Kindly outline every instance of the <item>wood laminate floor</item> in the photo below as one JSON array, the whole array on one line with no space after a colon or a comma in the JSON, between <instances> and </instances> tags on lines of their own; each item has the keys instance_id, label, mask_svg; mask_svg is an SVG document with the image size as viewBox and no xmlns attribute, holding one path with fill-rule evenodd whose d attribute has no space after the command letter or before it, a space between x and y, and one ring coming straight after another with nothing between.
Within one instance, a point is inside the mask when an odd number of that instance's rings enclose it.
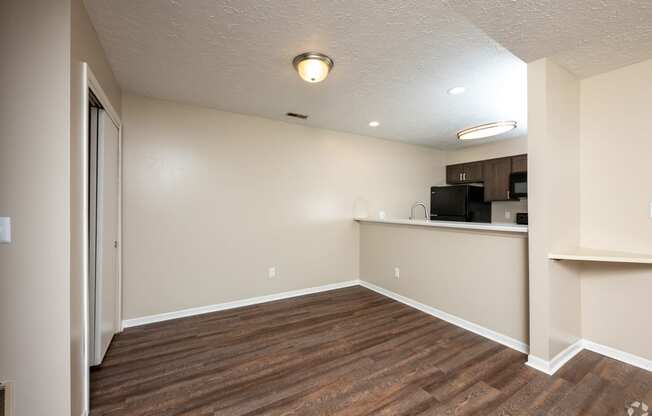
<instances>
[{"instance_id":1,"label":"wood laminate floor","mask_svg":"<svg viewBox=\"0 0 652 416\"><path fill-rule=\"evenodd\" d=\"M116 336L101 367L91 372L91 415L131 416L144 415L545 415L626 415L626 404L641 400L652 405L652 373L584 350L551 378L525 366L527 356L361 287L353 287L333 291L128 329Z\"/></svg>"}]
</instances>

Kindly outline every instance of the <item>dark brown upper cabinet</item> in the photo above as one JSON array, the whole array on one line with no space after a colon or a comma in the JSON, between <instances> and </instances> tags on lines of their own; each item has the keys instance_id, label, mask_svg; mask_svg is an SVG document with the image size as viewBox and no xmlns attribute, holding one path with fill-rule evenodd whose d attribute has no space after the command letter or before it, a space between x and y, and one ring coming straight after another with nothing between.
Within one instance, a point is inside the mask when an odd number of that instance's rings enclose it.
<instances>
[{"instance_id":1,"label":"dark brown upper cabinet","mask_svg":"<svg viewBox=\"0 0 652 416\"><path fill-rule=\"evenodd\" d=\"M510 200L509 190L510 186L510 175L512 172L512 157L506 157L504 158L493 159L484 161L484 197L485 201L505 201Z\"/></svg>"},{"instance_id":2,"label":"dark brown upper cabinet","mask_svg":"<svg viewBox=\"0 0 652 416\"><path fill-rule=\"evenodd\" d=\"M513 173L522 172L527 172L527 154L522 154L524 155L519 155L511 157L512 163L512 171Z\"/></svg>"},{"instance_id":3,"label":"dark brown upper cabinet","mask_svg":"<svg viewBox=\"0 0 652 416\"><path fill-rule=\"evenodd\" d=\"M511 173L522 172L527 172L527 154L512 156L486 160L477 161L446 166L446 180L448 184L480 183L484 183L484 189L485 201L504 201L511 200L509 193Z\"/></svg>"},{"instance_id":4,"label":"dark brown upper cabinet","mask_svg":"<svg viewBox=\"0 0 652 416\"><path fill-rule=\"evenodd\" d=\"M457 184L462 183L463 171L463 165L452 165L446 166L446 182L449 184Z\"/></svg>"},{"instance_id":5,"label":"dark brown upper cabinet","mask_svg":"<svg viewBox=\"0 0 652 416\"><path fill-rule=\"evenodd\" d=\"M452 184L475 183L483 181L483 166L482 162L472 162L466 163L446 166L446 173L447 183Z\"/></svg>"}]
</instances>

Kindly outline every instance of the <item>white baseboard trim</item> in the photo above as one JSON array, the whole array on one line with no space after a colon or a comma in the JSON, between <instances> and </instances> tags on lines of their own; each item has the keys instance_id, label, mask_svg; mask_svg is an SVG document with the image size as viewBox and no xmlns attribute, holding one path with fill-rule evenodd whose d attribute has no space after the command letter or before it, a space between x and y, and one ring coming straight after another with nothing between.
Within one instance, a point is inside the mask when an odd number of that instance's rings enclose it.
<instances>
[{"instance_id":1,"label":"white baseboard trim","mask_svg":"<svg viewBox=\"0 0 652 416\"><path fill-rule=\"evenodd\" d=\"M290 298L332 290L359 285L360 280L352 280L315 287L285 292L251 298L229 302L186 309L177 311L123 320L122 327L127 328L180 318L198 315L252 305Z\"/></svg>"},{"instance_id":2,"label":"white baseboard trim","mask_svg":"<svg viewBox=\"0 0 652 416\"><path fill-rule=\"evenodd\" d=\"M306 295L359 285L414 308L518 351L528 355L529 346L523 342L481 326L435 308L362 280L350 280L316 287L285 292L218 304L192 308L171 312L124 320L122 322L123 328L127 328L179 318L220 311ZM527 365L546 374L552 375L581 351L585 349L634 366L652 372L652 361L617 349L596 343L589 340L581 339L571 345L549 361L532 355L528 356Z\"/></svg>"},{"instance_id":3,"label":"white baseboard trim","mask_svg":"<svg viewBox=\"0 0 652 416\"><path fill-rule=\"evenodd\" d=\"M652 360L647 359L610 347L593 342L589 340L583 340L583 347L588 350L622 362L652 372Z\"/></svg>"},{"instance_id":4,"label":"white baseboard trim","mask_svg":"<svg viewBox=\"0 0 652 416\"><path fill-rule=\"evenodd\" d=\"M556 355L552 360L548 361L530 354L526 363L530 367L549 375L553 375L557 371L565 364L569 361L584 348L582 339L580 339Z\"/></svg>"},{"instance_id":5,"label":"white baseboard trim","mask_svg":"<svg viewBox=\"0 0 652 416\"><path fill-rule=\"evenodd\" d=\"M529 350L528 345L511 337L504 335L482 326L468 321L435 308L398 294L365 281L360 281L360 285L402 303L467 330L518 351L527 354Z\"/></svg>"},{"instance_id":6,"label":"white baseboard trim","mask_svg":"<svg viewBox=\"0 0 652 416\"><path fill-rule=\"evenodd\" d=\"M552 375L557 372L560 368L580 352L585 349L645 370L652 372L652 360L647 359L614 348L599 344L589 340L581 339L571 345L552 359L548 361L532 355L528 355L528 360L526 364L531 367L547 374Z\"/></svg>"}]
</instances>

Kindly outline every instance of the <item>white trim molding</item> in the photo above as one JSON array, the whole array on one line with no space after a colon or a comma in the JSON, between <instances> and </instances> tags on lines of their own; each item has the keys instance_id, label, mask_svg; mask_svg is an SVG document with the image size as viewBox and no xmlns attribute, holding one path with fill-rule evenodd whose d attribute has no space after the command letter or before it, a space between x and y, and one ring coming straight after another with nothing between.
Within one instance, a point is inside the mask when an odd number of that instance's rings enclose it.
<instances>
[{"instance_id":1,"label":"white trim molding","mask_svg":"<svg viewBox=\"0 0 652 416\"><path fill-rule=\"evenodd\" d=\"M596 353L648 371L652 371L652 360L647 359L642 357L584 339L580 339L558 354L552 360L548 361L532 355L528 355L527 365L535 369L543 372L549 375L555 374L559 369L576 355L583 350L588 350Z\"/></svg>"},{"instance_id":2,"label":"white trim molding","mask_svg":"<svg viewBox=\"0 0 652 416\"><path fill-rule=\"evenodd\" d=\"M402 303L457 326L482 336L520 352L527 354L529 350L528 344L474 323L468 321L456 316L419 302L365 281L360 281L360 285Z\"/></svg>"},{"instance_id":3,"label":"white trim molding","mask_svg":"<svg viewBox=\"0 0 652 416\"><path fill-rule=\"evenodd\" d=\"M82 356L82 369L83 373L81 382L83 407L83 413L88 414L90 410L90 357L89 350L90 346L89 297L89 237L90 219L88 214L89 210L89 191L90 170L88 157L89 151L88 123L89 105L89 89L100 102L113 122L118 128L119 151L118 204L118 269L117 300L118 322L122 321L122 168L122 126L120 116L116 111L87 62L81 62L81 113L79 114L81 122L80 126L71 126L71 128L81 128L80 137L80 152L82 171L82 193L81 197L82 227L81 231L82 285L82 332L81 336Z\"/></svg>"},{"instance_id":4,"label":"white trim molding","mask_svg":"<svg viewBox=\"0 0 652 416\"><path fill-rule=\"evenodd\" d=\"M240 300L165 313L124 320L122 324L124 328L134 327L164 321L258 304L354 286L361 286L452 324L525 354L529 352L528 344L469 321L406 297L368 282L360 280L351 280L332 284L256 297ZM553 375L565 364L584 349L612 358L648 371L652 371L652 361L632 354L586 340L580 339L555 356L552 360L548 361L530 354L526 363L530 367L549 375Z\"/></svg>"},{"instance_id":5,"label":"white trim molding","mask_svg":"<svg viewBox=\"0 0 652 416\"><path fill-rule=\"evenodd\" d=\"M600 354L605 356L625 363L648 371L652 372L652 360L646 359L627 352L593 342L589 340L583 340L583 345L584 349Z\"/></svg>"},{"instance_id":6,"label":"white trim molding","mask_svg":"<svg viewBox=\"0 0 652 416\"><path fill-rule=\"evenodd\" d=\"M239 300L223 303L203 306L176 311L123 320L122 323L123 328L127 328L175 319L231 309L274 301L343 288L360 285L359 280L351 280L342 282L315 287L285 292Z\"/></svg>"},{"instance_id":7,"label":"white trim molding","mask_svg":"<svg viewBox=\"0 0 652 416\"><path fill-rule=\"evenodd\" d=\"M555 356L552 360L548 361L530 354L526 363L530 367L549 375L552 375L560 369L565 364L569 361L583 349L583 340L581 339L572 344Z\"/></svg>"}]
</instances>

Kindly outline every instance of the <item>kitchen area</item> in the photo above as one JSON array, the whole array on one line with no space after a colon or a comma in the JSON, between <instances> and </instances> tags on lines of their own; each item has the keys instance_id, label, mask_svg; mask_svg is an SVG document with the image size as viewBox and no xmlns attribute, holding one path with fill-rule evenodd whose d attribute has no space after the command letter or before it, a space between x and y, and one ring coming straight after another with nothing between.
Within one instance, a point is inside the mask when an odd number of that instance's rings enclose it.
<instances>
[{"instance_id":1,"label":"kitchen area","mask_svg":"<svg viewBox=\"0 0 652 416\"><path fill-rule=\"evenodd\" d=\"M525 352L529 341L527 175L527 156L521 144L513 140L511 144L495 143L450 153L441 169L442 184L431 186L429 201L415 201L405 218L386 218L382 213L354 220L360 224L360 279L373 289L423 311L517 350Z\"/></svg>"},{"instance_id":2,"label":"kitchen area","mask_svg":"<svg viewBox=\"0 0 652 416\"><path fill-rule=\"evenodd\" d=\"M383 210L376 216L355 217L359 221L422 225L436 227L470 229L499 230L510 230L516 232L527 232L528 219L527 206L527 153L447 164L443 167L444 171L445 184L431 186L429 201L415 201L412 205L407 218L388 218Z\"/></svg>"}]
</instances>

